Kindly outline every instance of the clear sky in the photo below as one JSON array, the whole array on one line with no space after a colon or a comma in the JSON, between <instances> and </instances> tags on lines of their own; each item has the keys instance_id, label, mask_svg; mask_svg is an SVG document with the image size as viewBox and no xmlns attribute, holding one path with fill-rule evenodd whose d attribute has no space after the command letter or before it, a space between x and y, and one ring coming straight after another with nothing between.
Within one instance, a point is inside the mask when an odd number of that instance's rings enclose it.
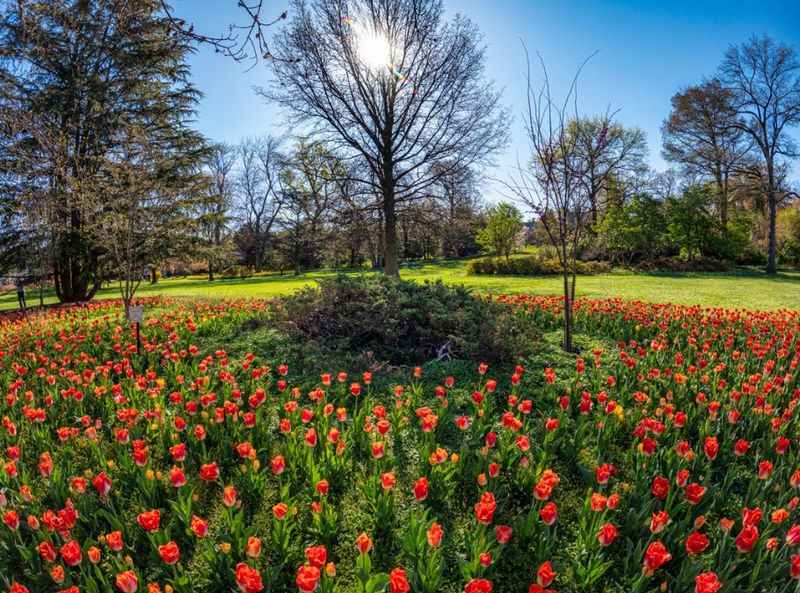
<instances>
[{"instance_id":1,"label":"clear sky","mask_svg":"<svg viewBox=\"0 0 800 593\"><path fill-rule=\"evenodd\" d=\"M659 170L667 167L660 154L660 127L669 110L670 97L681 88L714 73L728 45L741 42L754 34L767 34L800 50L800 0L663 0L659 1L525 0L443 0L448 14L462 13L475 22L483 33L487 56L487 73L504 92L504 102L513 112L512 141L507 152L498 158L498 169L486 172L486 177L501 177L516 165L518 153L524 161L526 145L520 117L525 98L525 63L521 39L532 52L541 52L558 93L573 76L578 65L593 52L598 52L585 68L579 84L579 104L583 113L590 114L619 109L617 118L622 124L641 127L648 137L650 165ZM195 84L205 94L199 106L197 126L210 139L235 143L245 136L286 133L279 112L253 91L253 86L264 86L269 80L268 66L262 63L247 73L246 67L201 46L191 60ZM228 23L242 21L234 0L174 0L175 12L205 33L222 32ZM288 6L287 0L265 0L275 6L269 13L276 16Z\"/></svg>"}]
</instances>

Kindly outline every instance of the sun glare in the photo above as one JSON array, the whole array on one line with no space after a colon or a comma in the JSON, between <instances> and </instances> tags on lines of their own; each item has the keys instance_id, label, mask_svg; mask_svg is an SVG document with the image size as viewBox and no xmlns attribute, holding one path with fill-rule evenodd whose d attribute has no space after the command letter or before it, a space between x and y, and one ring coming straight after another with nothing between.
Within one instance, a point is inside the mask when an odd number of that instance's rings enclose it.
<instances>
[{"instance_id":1,"label":"sun glare","mask_svg":"<svg viewBox=\"0 0 800 593\"><path fill-rule=\"evenodd\" d=\"M387 37L383 34L373 29L358 28L355 33L356 46L359 60L369 69L376 72L383 68L387 68L391 63L391 46Z\"/></svg>"}]
</instances>

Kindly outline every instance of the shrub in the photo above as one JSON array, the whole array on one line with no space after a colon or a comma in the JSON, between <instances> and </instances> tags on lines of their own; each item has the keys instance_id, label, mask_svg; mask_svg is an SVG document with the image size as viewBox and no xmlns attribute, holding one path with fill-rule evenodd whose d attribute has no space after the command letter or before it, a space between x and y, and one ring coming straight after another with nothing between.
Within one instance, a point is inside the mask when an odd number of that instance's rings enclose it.
<instances>
[{"instance_id":1,"label":"shrub","mask_svg":"<svg viewBox=\"0 0 800 593\"><path fill-rule=\"evenodd\" d=\"M723 272L730 270L730 264L722 260L706 257L697 257L691 261L676 257L663 257L659 258L654 258L642 261L631 267L636 271L669 272Z\"/></svg>"},{"instance_id":2,"label":"shrub","mask_svg":"<svg viewBox=\"0 0 800 593\"><path fill-rule=\"evenodd\" d=\"M610 205L596 230L601 248L609 259L616 262L628 263L645 258L657 256L667 250L667 226L662 203L645 194L638 194L633 196L628 203Z\"/></svg>"},{"instance_id":3,"label":"shrub","mask_svg":"<svg viewBox=\"0 0 800 593\"><path fill-rule=\"evenodd\" d=\"M486 225L478 234L476 238L479 245L485 249L499 256L509 257L517 242L518 237L523 229L523 223L522 216L518 209L509 203L501 202L488 211Z\"/></svg>"},{"instance_id":4,"label":"shrub","mask_svg":"<svg viewBox=\"0 0 800 593\"><path fill-rule=\"evenodd\" d=\"M783 208L778 214L777 225L778 252L781 262L790 265L800 265L800 208L794 207Z\"/></svg>"},{"instance_id":5,"label":"shrub","mask_svg":"<svg viewBox=\"0 0 800 593\"><path fill-rule=\"evenodd\" d=\"M467 267L468 273L478 275L505 275L538 276L556 275L561 274L561 263L555 258L543 258L535 256L512 257L508 260L501 258L484 258L470 262ZM607 273L612 269L609 263L597 261L576 261L577 274L592 274Z\"/></svg>"},{"instance_id":6,"label":"shrub","mask_svg":"<svg viewBox=\"0 0 800 593\"><path fill-rule=\"evenodd\" d=\"M532 323L523 319L505 306L475 297L465 288L445 285L441 282L423 284L385 277L339 275L334 278L321 280L318 287L306 288L282 300L282 305L275 313L278 326L295 340L329 352L371 352L375 358L396 363L417 363L435 358L443 347L454 357L491 361L508 360L531 352L536 336Z\"/></svg>"},{"instance_id":7,"label":"shrub","mask_svg":"<svg viewBox=\"0 0 800 593\"><path fill-rule=\"evenodd\" d=\"M226 268L220 275L221 279L226 279L247 278L252 277L253 271L250 267L241 265L236 265Z\"/></svg>"},{"instance_id":8,"label":"shrub","mask_svg":"<svg viewBox=\"0 0 800 593\"><path fill-rule=\"evenodd\" d=\"M675 196L668 199L666 205L667 230L670 241L682 258L690 260L695 259L713 252L714 242L718 235L715 221L708 213L712 207L712 200L709 188L704 185L695 184L687 187L680 196Z\"/></svg>"}]
</instances>

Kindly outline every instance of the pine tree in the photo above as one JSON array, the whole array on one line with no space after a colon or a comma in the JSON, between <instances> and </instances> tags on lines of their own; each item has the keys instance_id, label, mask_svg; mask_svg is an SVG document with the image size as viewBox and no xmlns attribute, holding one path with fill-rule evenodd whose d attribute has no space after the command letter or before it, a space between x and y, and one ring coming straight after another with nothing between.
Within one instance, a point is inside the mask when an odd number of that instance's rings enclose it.
<instances>
[{"instance_id":1,"label":"pine tree","mask_svg":"<svg viewBox=\"0 0 800 593\"><path fill-rule=\"evenodd\" d=\"M6 155L0 159L0 178L6 198L0 235L0 264L24 261L37 240L45 242L57 296L63 303L90 299L110 275L118 275L120 263L98 232L120 196L108 182L121 174L120 167L133 167L148 174L129 176L130 194L140 196L145 192L163 199L180 201L181 207L164 209L162 213L181 211L182 218L205 153L203 138L189 127L199 94L189 81L189 69L185 60L190 48L184 38L173 31L157 0L45 0L34 3L10 3L3 9L0 34L0 132ZM165 254L177 242L173 238L154 253ZM31 211L42 213L32 224L27 213Z\"/></svg>"}]
</instances>

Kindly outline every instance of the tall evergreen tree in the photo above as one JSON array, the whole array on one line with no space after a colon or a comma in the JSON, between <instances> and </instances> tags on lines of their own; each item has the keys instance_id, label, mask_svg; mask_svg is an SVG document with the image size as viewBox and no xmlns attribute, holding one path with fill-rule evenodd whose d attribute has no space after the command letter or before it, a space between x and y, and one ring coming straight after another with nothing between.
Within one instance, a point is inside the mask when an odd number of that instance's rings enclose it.
<instances>
[{"instance_id":1,"label":"tall evergreen tree","mask_svg":"<svg viewBox=\"0 0 800 593\"><path fill-rule=\"evenodd\" d=\"M0 262L17 262L40 241L45 240L57 296L63 303L91 299L109 272L110 255L93 231L106 212L108 186L102 182L120 158L130 158L131 147L148 145L148 153L134 156L139 168L146 159L158 161L156 177L147 176L148 192L177 196L179 184L192 178L184 174L204 155L203 138L188 127L199 95L189 81L189 69L185 61L190 48L186 39L173 31L157 0L43 0L35 3L9 2L3 7L0 22L0 128L6 156L0 159L0 178L6 198L0 240ZM25 214L34 210L43 213L32 223Z\"/></svg>"}]
</instances>

